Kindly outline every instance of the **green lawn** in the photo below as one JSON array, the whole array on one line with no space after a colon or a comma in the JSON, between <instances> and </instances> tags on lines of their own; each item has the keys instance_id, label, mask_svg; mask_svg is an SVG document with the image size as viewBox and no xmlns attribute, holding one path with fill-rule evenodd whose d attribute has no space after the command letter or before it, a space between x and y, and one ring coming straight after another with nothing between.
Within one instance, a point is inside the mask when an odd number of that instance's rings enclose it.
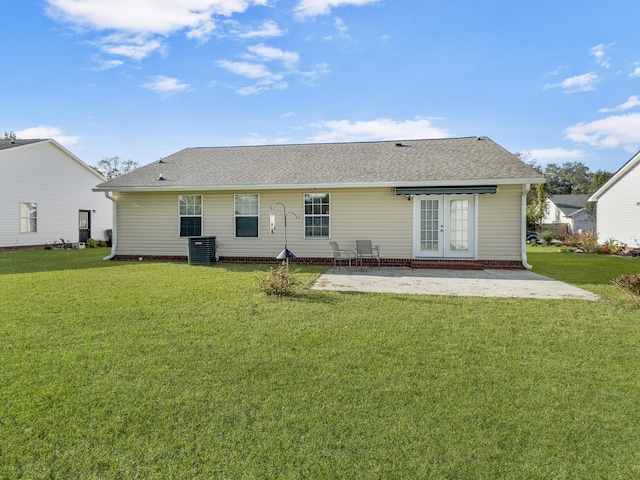
<instances>
[{"instance_id":1,"label":"green lawn","mask_svg":"<svg viewBox=\"0 0 640 480\"><path fill-rule=\"evenodd\" d=\"M640 304L608 284L619 273L640 273L640 261L603 256L557 253L554 249L531 248L529 258L536 272L562 279L603 296L601 301L474 298L307 291L293 298L268 298L256 289L255 271L269 267L222 264L209 268L172 263L102 262L106 249L0 254L0 479L258 478L351 479L553 479L640 479ZM298 274L310 283L323 269L305 266Z\"/></svg>"}]
</instances>

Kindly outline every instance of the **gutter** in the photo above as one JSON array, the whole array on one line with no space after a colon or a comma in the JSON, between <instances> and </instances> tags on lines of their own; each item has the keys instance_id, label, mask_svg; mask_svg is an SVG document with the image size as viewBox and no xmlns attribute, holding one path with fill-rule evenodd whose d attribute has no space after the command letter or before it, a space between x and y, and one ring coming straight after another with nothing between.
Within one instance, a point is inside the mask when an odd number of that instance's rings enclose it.
<instances>
[{"instance_id":1,"label":"gutter","mask_svg":"<svg viewBox=\"0 0 640 480\"><path fill-rule=\"evenodd\" d=\"M107 256L103 258L103 261L107 261L112 259L116 256L117 236L117 225L116 221L117 207L117 203L115 199L109 193L109 192L104 191L105 197L112 201L113 205L112 212L112 242L111 253Z\"/></svg>"},{"instance_id":2,"label":"gutter","mask_svg":"<svg viewBox=\"0 0 640 480\"><path fill-rule=\"evenodd\" d=\"M109 185L95 187L92 191L101 191L134 192L138 193L145 192L180 192L262 190L306 190L356 188L387 188L423 186L428 187L471 186L500 185L528 184L543 183L543 178L486 179L462 180L451 179L432 181L424 180L369 182L337 182L315 183L285 184L229 184L207 185L192 185L168 184L164 181L158 181L155 185L137 186L127 186Z\"/></svg>"},{"instance_id":3,"label":"gutter","mask_svg":"<svg viewBox=\"0 0 640 480\"><path fill-rule=\"evenodd\" d=\"M527 183L523 189L521 200L521 215L522 219L521 232L522 244L521 249L522 261L522 265L528 270L532 270L532 265L529 264L527 260L526 247L526 227L527 229L526 220L526 201L527 193L529 192L531 185Z\"/></svg>"}]
</instances>

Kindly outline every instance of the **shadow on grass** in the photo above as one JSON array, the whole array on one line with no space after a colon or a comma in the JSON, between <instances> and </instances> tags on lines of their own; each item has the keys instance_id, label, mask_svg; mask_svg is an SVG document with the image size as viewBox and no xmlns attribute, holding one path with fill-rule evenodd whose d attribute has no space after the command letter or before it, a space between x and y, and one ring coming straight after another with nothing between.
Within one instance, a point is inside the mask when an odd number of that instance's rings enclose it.
<instances>
[{"instance_id":1,"label":"shadow on grass","mask_svg":"<svg viewBox=\"0 0 640 480\"><path fill-rule=\"evenodd\" d=\"M94 249L70 250L43 250L0 253L0 275L33 273L70 270L85 269L107 268L115 266L114 262L108 262L101 259L110 253L110 248L98 248Z\"/></svg>"}]
</instances>

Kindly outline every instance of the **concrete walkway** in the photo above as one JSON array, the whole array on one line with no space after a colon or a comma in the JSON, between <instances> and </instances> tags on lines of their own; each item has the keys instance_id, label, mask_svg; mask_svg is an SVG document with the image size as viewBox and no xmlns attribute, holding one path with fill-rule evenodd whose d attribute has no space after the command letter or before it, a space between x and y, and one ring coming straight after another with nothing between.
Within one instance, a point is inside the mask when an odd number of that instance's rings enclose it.
<instances>
[{"instance_id":1,"label":"concrete walkway","mask_svg":"<svg viewBox=\"0 0 640 480\"><path fill-rule=\"evenodd\" d=\"M380 292L437 295L496 297L511 297L549 299L578 299L596 301L600 298L592 293L571 285L542 276L526 270L483 270L479 271L414 269L403 267L382 268L366 267L362 270L352 270L351 275L348 268L343 267L335 272L331 269L319 277L311 288L318 290L331 290L365 292Z\"/></svg>"}]
</instances>

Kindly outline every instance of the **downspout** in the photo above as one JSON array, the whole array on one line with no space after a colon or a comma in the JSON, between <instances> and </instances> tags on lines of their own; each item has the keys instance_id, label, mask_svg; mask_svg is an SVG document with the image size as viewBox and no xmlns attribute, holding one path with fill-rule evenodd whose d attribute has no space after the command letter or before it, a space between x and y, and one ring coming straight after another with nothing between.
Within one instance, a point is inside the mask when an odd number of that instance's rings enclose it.
<instances>
[{"instance_id":1,"label":"downspout","mask_svg":"<svg viewBox=\"0 0 640 480\"><path fill-rule=\"evenodd\" d=\"M521 216L522 220L521 231L521 235L522 242L521 244L522 264L526 269L531 270L533 266L529 264L527 260L526 247L526 230L527 226L526 217L526 198L531 186L530 184L526 184L523 190L521 202Z\"/></svg>"},{"instance_id":2,"label":"downspout","mask_svg":"<svg viewBox=\"0 0 640 480\"><path fill-rule=\"evenodd\" d=\"M103 261L107 261L113 259L116 254L117 234L116 225L117 203L115 199L108 192L104 192L106 197L107 198L112 201L113 205L112 212L112 240L111 253L107 256L103 258Z\"/></svg>"}]
</instances>

